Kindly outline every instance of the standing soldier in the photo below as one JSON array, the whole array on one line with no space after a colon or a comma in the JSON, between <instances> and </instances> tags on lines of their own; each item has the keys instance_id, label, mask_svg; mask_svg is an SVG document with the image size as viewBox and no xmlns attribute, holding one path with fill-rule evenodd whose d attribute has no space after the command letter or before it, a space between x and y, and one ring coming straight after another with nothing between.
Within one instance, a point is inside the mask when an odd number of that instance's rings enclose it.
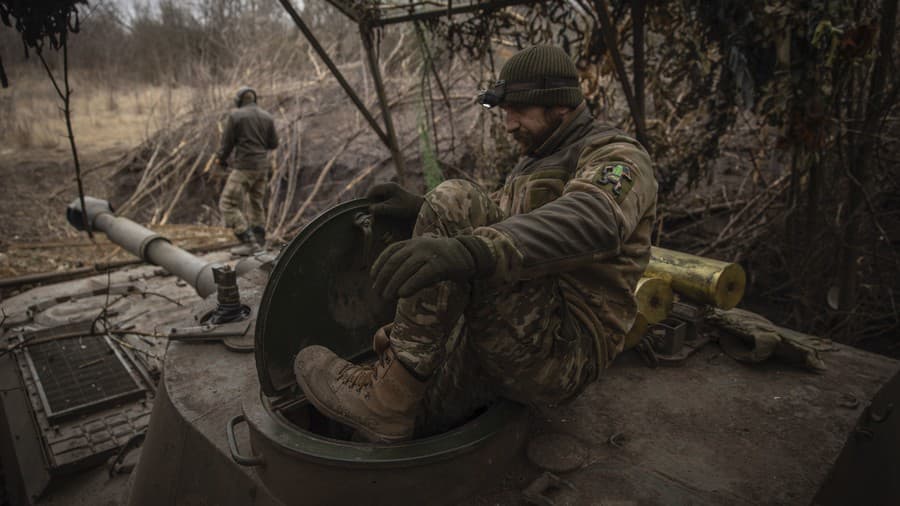
<instances>
[{"instance_id":1,"label":"standing soldier","mask_svg":"<svg viewBox=\"0 0 900 506\"><path fill-rule=\"evenodd\" d=\"M499 106L504 113L507 132L519 143L523 155L498 193L489 196L483 189L465 180L447 180L423 197L409 193L394 184L377 185L370 192L372 214L416 217L412 239L389 245L371 267L375 290L387 297L400 297L393 323L377 331L373 345L380 359L372 366L352 365L321 345L304 348L295 359L294 372L301 389L322 413L354 428L370 440L394 442L412 438L419 414L443 427L466 416L491 397L502 396L527 404L558 404L575 398L619 353L636 313L635 287L649 260L651 228L655 217L657 185L649 155L637 141L617 129L594 120L584 103L575 66L562 49L554 46L535 46L517 53L503 66L498 83L479 97L485 107Z\"/></svg>"},{"instance_id":2,"label":"standing soldier","mask_svg":"<svg viewBox=\"0 0 900 506\"><path fill-rule=\"evenodd\" d=\"M218 164L226 166L229 155L234 151L233 169L229 175L220 198L219 205L227 227L231 228L243 245L232 251L237 254L251 254L265 245L264 210L264 198L269 166L267 152L278 147L278 140L272 116L257 105L257 94L253 88L243 87L236 92L235 103L236 108L229 115L222 138L221 148L217 154ZM246 208L246 217L242 210Z\"/></svg>"}]
</instances>

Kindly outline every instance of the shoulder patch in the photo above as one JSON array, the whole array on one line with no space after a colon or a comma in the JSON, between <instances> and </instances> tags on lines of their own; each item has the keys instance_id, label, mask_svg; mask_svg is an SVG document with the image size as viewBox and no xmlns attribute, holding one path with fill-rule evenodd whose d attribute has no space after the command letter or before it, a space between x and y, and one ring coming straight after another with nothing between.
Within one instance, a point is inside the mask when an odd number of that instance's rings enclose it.
<instances>
[{"instance_id":1,"label":"shoulder patch","mask_svg":"<svg viewBox=\"0 0 900 506\"><path fill-rule=\"evenodd\" d=\"M617 202L621 202L632 188L633 184L632 170L627 164L618 162L605 165L599 172L594 182L598 186L608 191L613 194Z\"/></svg>"}]
</instances>

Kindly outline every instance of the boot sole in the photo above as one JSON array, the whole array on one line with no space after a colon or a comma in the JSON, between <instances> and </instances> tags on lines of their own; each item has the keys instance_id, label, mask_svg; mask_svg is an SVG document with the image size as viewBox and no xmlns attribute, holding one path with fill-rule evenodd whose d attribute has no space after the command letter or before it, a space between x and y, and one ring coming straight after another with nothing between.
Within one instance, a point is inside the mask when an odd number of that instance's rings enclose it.
<instances>
[{"instance_id":1,"label":"boot sole","mask_svg":"<svg viewBox=\"0 0 900 506\"><path fill-rule=\"evenodd\" d=\"M297 375L296 379L301 388L306 395L307 400L311 402L316 409L329 418L345 425L360 432L364 436L372 442L393 443L405 442L411 438L404 436L388 436L377 433L362 425L346 418L331 409L311 394L311 391L301 375Z\"/></svg>"}]
</instances>

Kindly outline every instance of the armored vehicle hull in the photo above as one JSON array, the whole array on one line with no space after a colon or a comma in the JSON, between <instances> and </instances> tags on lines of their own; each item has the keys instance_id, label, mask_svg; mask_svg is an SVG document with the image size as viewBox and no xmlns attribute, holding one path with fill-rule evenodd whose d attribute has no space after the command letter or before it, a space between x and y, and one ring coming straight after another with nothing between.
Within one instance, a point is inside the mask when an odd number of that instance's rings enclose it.
<instances>
[{"instance_id":1,"label":"armored vehicle hull","mask_svg":"<svg viewBox=\"0 0 900 506\"><path fill-rule=\"evenodd\" d=\"M818 375L774 364L754 368L733 361L710 344L678 367L647 368L634 352L627 352L573 404L533 414L527 438L557 432L574 437L577 468L556 474L575 485L545 494L559 504L757 504L810 504L829 476L846 444L891 454L898 445L895 416L879 425L862 418L870 399L874 402L867 412L882 416L898 394L899 362L838 344L826 357L829 370ZM252 354L234 354L220 344L170 343L153 408L150 431L139 453L140 460L128 483L123 475L109 479L107 466L76 472L49 489L36 504L282 504L257 470L233 461L225 426L245 409L245 403L261 402ZM520 450L501 472L455 504L520 504L522 491L560 456L533 457ZM290 464L289 456L272 462L284 475L297 474L296 504L311 504L321 482L303 482L306 462ZM237 427L237 451L248 456L272 444ZM892 492L882 490L892 482L882 479L870 491L883 494L867 504L891 504ZM856 502L867 486L856 481L840 489ZM396 496L373 493L366 504L396 504ZM820 504L847 504L848 497L835 494L820 499ZM345 488L355 487L353 470L346 470ZM896 478L896 468L881 468L882 478ZM875 457L854 461L854 467L880 461ZM439 505L444 497L435 495L430 503ZM833 481L840 484L842 472L839 468ZM891 382L880 399L875 394ZM17 301L10 298L3 306L14 306ZM444 471L435 468L438 480Z\"/></svg>"},{"instance_id":2,"label":"armored vehicle hull","mask_svg":"<svg viewBox=\"0 0 900 506\"><path fill-rule=\"evenodd\" d=\"M307 406L284 369L297 349L318 339L332 339L345 354L365 360L366 335L386 311L355 275L382 246L371 240L390 236L358 214L365 205L356 201L325 214L273 260L260 257L237 269L242 304L252 307L242 320L211 326L204 318L216 308L216 294L207 286L205 299L157 268L144 267L33 290L4 301L4 336L13 349L0 358L1 404L0 447L8 495L13 504L207 504L230 505L323 504L518 504L657 504L894 504L899 493L900 418L891 411L900 400L900 362L835 343L821 355L828 369L816 374L774 362L750 366L734 361L717 346L718 330L702 325L693 328L703 345L681 360L649 369L634 350L627 352L576 400L565 406L525 408L501 401L449 432L403 445L373 445L354 441ZM135 384L147 384L139 393L129 392L66 412L42 397L44 370L27 365L35 343L49 338L37 330L52 329L48 342L73 344L73 339L103 337L111 355ZM271 301L327 293L312 280L341 279L339 313L349 316L325 335L307 331L315 313L327 312L313 303L273 305ZM357 239L328 254L305 254L334 222L356 228ZM228 260L222 254L198 258L188 277ZM74 315L88 315L89 327L64 332ZM313 275L338 264L354 267L338 277ZM67 449L84 453L70 465L57 465ZM254 353L241 353L250 334ZM149 426L142 444L140 421ZM87 356L77 367L98 360ZM127 477L128 462L138 462ZM101 333L92 324L104 321Z\"/></svg>"}]
</instances>

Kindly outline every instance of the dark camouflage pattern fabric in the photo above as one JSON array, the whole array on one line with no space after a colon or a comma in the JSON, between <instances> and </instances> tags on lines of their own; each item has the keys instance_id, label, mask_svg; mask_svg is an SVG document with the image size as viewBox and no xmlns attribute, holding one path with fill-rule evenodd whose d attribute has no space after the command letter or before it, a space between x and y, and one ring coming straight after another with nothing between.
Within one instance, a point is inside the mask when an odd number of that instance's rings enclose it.
<instances>
[{"instance_id":1,"label":"dark camouflage pattern fabric","mask_svg":"<svg viewBox=\"0 0 900 506\"><path fill-rule=\"evenodd\" d=\"M551 277L508 284L442 282L420 291L414 296L400 299L390 334L392 346L399 359L418 375L433 378L426 397L427 426L434 428L446 426L491 399L501 395L525 403L558 403L575 396L597 373L592 339L571 329L564 333L562 298ZM449 236L472 234L475 228L499 222L504 216L485 192L471 182L450 179L429 193L418 217L413 235Z\"/></svg>"},{"instance_id":2,"label":"dark camouflage pattern fabric","mask_svg":"<svg viewBox=\"0 0 900 506\"><path fill-rule=\"evenodd\" d=\"M264 170L247 170L233 169L229 174L219 200L219 207L227 227L232 228L236 234L242 233L254 226L264 227L265 222L264 203L265 190L268 179L268 173Z\"/></svg>"},{"instance_id":3,"label":"dark camouflage pattern fabric","mask_svg":"<svg viewBox=\"0 0 900 506\"><path fill-rule=\"evenodd\" d=\"M656 211L657 184L649 155L638 142L620 131L594 120L583 103L573 119L560 127L540 148L519 162L495 196L506 219L493 225L477 228L474 233L485 240L499 261L491 282L502 284L550 276L564 299L573 324L593 337L600 369L607 366L623 348L624 340L637 312L634 290L649 261L651 233Z\"/></svg>"},{"instance_id":4,"label":"dark camouflage pattern fabric","mask_svg":"<svg viewBox=\"0 0 900 506\"><path fill-rule=\"evenodd\" d=\"M575 398L622 350L625 336L637 312L634 289L649 260L651 227L655 216L657 185L649 156L637 141L610 127L594 121L584 105L539 148L519 161L500 190L490 196L472 182L447 180L427 195L412 235L454 236L472 234L484 240L498 262L492 278L465 283L443 282L400 300L389 338L400 360L420 377L432 377L425 401L425 424L434 429L449 425L492 397L503 396L527 404L557 404Z\"/></svg>"}]
</instances>

